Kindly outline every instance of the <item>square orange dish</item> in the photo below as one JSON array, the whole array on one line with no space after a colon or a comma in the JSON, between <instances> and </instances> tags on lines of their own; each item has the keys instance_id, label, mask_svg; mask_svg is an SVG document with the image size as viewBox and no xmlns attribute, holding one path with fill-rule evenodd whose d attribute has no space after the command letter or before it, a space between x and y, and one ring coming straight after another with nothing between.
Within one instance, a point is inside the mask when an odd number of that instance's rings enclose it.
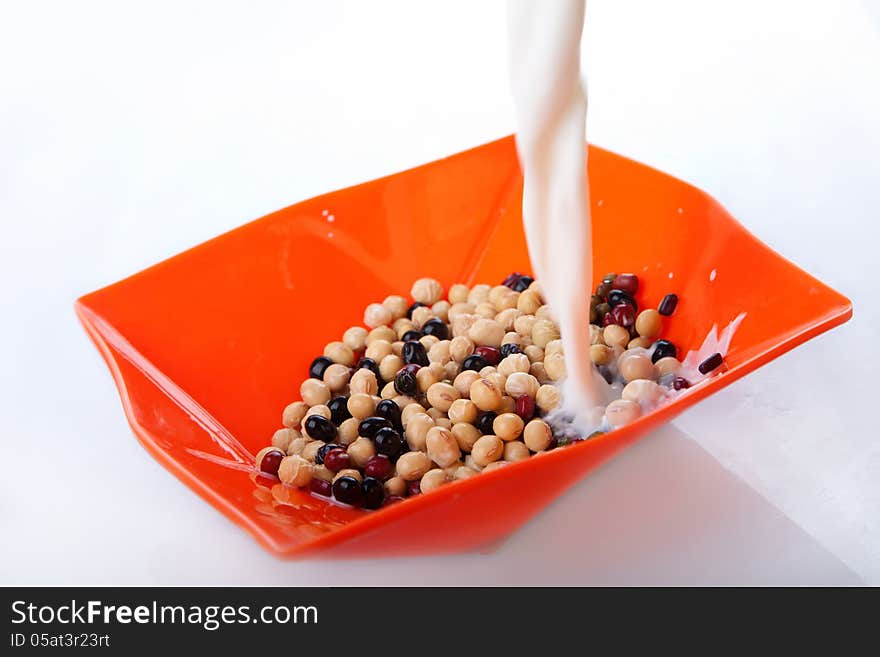
<instances>
[{"instance_id":1,"label":"square orange dish","mask_svg":"<svg viewBox=\"0 0 880 657\"><path fill-rule=\"evenodd\" d=\"M280 557L365 557L462 551L490 543L516 529L582 477L659 424L790 349L852 317L850 301L795 266L754 237L707 194L666 174L596 147L590 147L589 160L595 259L593 272L630 271L638 274L643 305L654 308L667 293L676 292L681 302L664 335L685 350L696 349L714 326L723 327L745 312L727 353L725 370L686 391L670 403L617 430L369 512L333 504L306 491L289 488L254 471L254 455L280 426L282 409L296 397L313 358L350 326L361 324L364 306L392 294L406 294L416 277L436 277L447 289L452 282L498 284L509 272L531 270L521 226L522 179L512 136L423 166L299 203L236 229L76 301L76 313L112 371L128 420L142 445L173 474Z\"/></svg>"}]
</instances>

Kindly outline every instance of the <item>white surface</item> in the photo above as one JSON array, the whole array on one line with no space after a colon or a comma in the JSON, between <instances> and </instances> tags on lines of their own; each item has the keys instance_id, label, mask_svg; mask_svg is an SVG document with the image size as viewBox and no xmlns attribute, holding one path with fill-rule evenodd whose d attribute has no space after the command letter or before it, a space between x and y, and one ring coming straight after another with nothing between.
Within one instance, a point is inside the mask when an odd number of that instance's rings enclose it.
<instances>
[{"instance_id":1,"label":"white surface","mask_svg":"<svg viewBox=\"0 0 880 657\"><path fill-rule=\"evenodd\" d=\"M853 298L856 317L725 390L649 437L570 492L492 553L387 561L279 563L156 464L132 438L108 372L72 315L73 299L236 225L309 196L414 165L507 134L512 126L505 57L503 6L499 2L365 3L6 2L0 5L0 280L3 302L0 329L0 460L0 583L232 583L243 584L494 583L880 583L880 446L876 422L877 327L880 322L876 265L880 138L880 9L877 2L669 2L592 0L588 7L586 55L591 76L590 139L685 178L714 194L755 233L800 265Z\"/></svg>"}]
</instances>

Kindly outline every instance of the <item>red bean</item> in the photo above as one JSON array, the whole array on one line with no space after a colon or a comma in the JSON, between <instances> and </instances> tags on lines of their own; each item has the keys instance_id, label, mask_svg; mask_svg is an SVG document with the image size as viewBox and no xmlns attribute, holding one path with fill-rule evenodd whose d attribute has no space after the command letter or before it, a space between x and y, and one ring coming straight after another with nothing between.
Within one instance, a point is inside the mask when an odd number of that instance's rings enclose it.
<instances>
[{"instance_id":1,"label":"red bean","mask_svg":"<svg viewBox=\"0 0 880 657\"><path fill-rule=\"evenodd\" d=\"M346 450L339 448L329 450L324 457L324 465L333 472L339 472L339 471L350 467L350 457Z\"/></svg>"},{"instance_id":2,"label":"red bean","mask_svg":"<svg viewBox=\"0 0 880 657\"><path fill-rule=\"evenodd\" d=\"M284 455L280 450L270 450L263 455L260 464L260 471L277 476L279 467Z\"/></svg>"},{"instance_id":3,"label":"red bean","mask_svg":"<svg viewBox=\"0 0 880 657\"><path fill-rule=\"evenodd\" d=\"M686 389L690 387L690 383L686 379L682 377L676 377L673 381L673 389L678 390Z\"/></svg>"},{"instance_id":4,"label":"red bean","mask_svg":"<svg viewBox=\"0 0 880 657\"><path fill-rule=\"evenodd\" d=\"M630 295L634 295L637 291L639 286L639 280L637 275L629 273L623 273L616 276L613 282L613 288L622 290L629 293Z\"/></svg>"},{"instance_id":5,"label":"red bean","mask_svg":"<svg viewBox=\"0 0 880 657\"><path fill-rule=\"evenodd\" d=\"M364 472L365 476L372 477L384 481L390 477L393 471L394 467L390 459L386 455L377 454L369 459L364 466Z\"/></svg>"},{"instance_id":6,"label":"red bean","mask_svg":"<svg viewBox=\"0 0 880 657\"><path fill-rule=\"evenodd\" d=\"M480 356L491 366L497 366L501 359L501 354L498 348L487 346L479 346L474 349L474 353Z\"/></svg>"},{"instance_id":7,"label":"red bean","mask_svg":"<svg viewBox=\"0 0 880 657\"><path fill-rule=\"evenodd\" d=\"M677 307L678 299L677 295L673 294L667 294L658 306L658 313L665 316L671 316Z\"/></svg>"},{"instance_id":8,"label":"red bean","mask_svg":"<svg viewBox=\"0 0 880 657\"><path fill-rule=\"evenodd\" d=\"M633 307L627 304L619 304L612 309L611 314L614 323L629 329L634 326L636 316Z\"/></svg>"},{"instance_id":9,"label":"red bean","mask_svg":"<svg viewBox=\"0 0 880 657\"><path fill-rule=\"evenodd\" d=\"M332 487L331 482L317 478L312 478L310 485L310 490L315 493L326 497L330 497L332 492Z\"/></svg>"},{"instance_id":10,"label":"red bean","mask_svg":"<svg viewBox=\"0 0 880 657\"><path fill-rule=\"evenodd\" d=\"M718 368L723 363L723 358L720 353L716 352L701 363L698 367L698 369L701 374L706 374Z\"/></svg>"},{"instance_id":11,"label":"red bean","mask_svg":"<svg viewBox=\"0 0 880 657\"><path fill-rule=\"evenodd\" d=\"M535 411L535 400L528 395L521 395L515 399L515 413L525 422L527 422L533 418Z\"/></svg>"}]
</instances>

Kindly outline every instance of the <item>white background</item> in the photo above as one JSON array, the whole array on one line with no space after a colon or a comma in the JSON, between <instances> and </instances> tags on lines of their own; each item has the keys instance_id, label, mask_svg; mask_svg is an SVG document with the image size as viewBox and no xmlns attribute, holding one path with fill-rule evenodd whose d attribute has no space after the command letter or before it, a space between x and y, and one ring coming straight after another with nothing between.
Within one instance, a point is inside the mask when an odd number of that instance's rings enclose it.
<instances>
[{"instance_id":1,"label":"white background","mask_svg":"<svg viewBox=\"0 0 880 657\"><path fill-rule=\"evenodd\" d=\"M20 2L0 0L0 412L0 583L314 584L429 583L880 583L880 444L877 431L878 243L880 236L880 4L876 0L827 2L594 0L588 7L585 56L590 77L590 140L670 172L711 192L763 240L854 300L856 319L764 367L661 429L582 483L490 554L380 561L280 563L156 464L131 436L108 372L73 317L73 299L244 222L304 198L431 160L509 133L513 127L507 84L504 8L501 2Z\"/></svg>"}]
</instances>

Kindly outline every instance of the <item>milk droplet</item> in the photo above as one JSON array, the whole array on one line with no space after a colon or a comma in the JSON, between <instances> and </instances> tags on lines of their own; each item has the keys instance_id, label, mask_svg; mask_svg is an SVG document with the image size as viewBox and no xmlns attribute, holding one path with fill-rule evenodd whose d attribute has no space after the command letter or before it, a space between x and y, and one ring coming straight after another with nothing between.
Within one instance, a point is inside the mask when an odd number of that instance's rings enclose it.
<instances>
[{"instance_id":1,"label":"milk droplet","mask_svg":"<svg viewBox=\"0 0 880 657\"><path fill-rule=\"evenodd\" d=\"M322 210L322 216L327 216L329 212L327 209L323 209L325 210Z\"/></svg>"},{"instance_id":2,"label":"milk droplet","mask_svg":"<svg viewBox=\"0 0 880 657\"><path fill-rule=\"evenodd\" d=\"M329 237L327 238L331 238L335 235L334 234L333 232L328 232L327 236Z\"/></svg>"},{"instance_id":3,"label":"milk droplet","mask_svg":"<svg viewBox=\"0 0 880 657\"><path fill-rule=\"evenodd\" d=\"M587 201L584 173L586 168L585 133L586 94L579 70L579 49L584 21L584 0L570 0L556 3L509 2L508 23L511 43L525 42L536 47L509 49L513 101L522 119L517 126L517 142L528 146L520 150L525 190L523 212L525 222L538 228L534 233L527 231L530 250L541 252L547 249L554 253L538 273L550 307L554 307L565 350L583 353L589 352L589 344L577 346L579 342L589 341L589 332L583 330L588 322L586 304L554 303L566 285L581 291L580 298L588 298L594 284L591 273L592 256L589 233L581 237L581 222L588 221L591 203ZM597 405L600 397L591 362L569 366L566 380L567 394L563 395L562 407L570 410L573 418ZM558 223L573 230L542 231L539 227ZM565 235L577 231L578 238L567 242ZM561 239L563 244L551 244L552 239ZM597 197L595 208L604 204Z\"/></svg>"},{"instance_id":4,"label":"milk droplet","mask_svg":"<svg viewBox=\"0 0 880 657\"><path fill-rule=\"evenodd\" d=\"M678 209L677 207L677 213L679 214L683 214L683 210L680 206Z\"/></svg>"},{"instance_id":5,"label":"milk droplet","mask_svg":"<svg viewBox=\"0 0 880 657\"><path fill-rule=\"evenodd\" d=\"M710 273L709 277L709 281L712 282L716 279L717 273L717 272L714 268Z\"/></svg>"},{"instance_id":6,"label":"milk droplet","mask_svg":"<svg viewBox=\"0 0 880 657\"><path fill-rule=\"evenodd\" d=\"M600 207L603 205L604 201L601 199L597 201L597 206Z\"/></svg>"},{"instance_id":7,"label":"milk droplet","mask_svg":"<svg viewBox=\"0 0 880 657\"><path fill-rule=\"evenodd\" d=\"M669 272L668 277L669 279L673 279L674 278L674 274L673 272Z\"/></svg>"},{"instance_id":8,"label":"milk droplet","mask_svg":"<svg viewBox=\"0 0 880 657\"><path fill-rule=\"evenodd\" d=\"M333 222L335 221L335 217L333 214L329 214L327 217L327 221L332 223Z\"/></svg>"}]
</instances>

